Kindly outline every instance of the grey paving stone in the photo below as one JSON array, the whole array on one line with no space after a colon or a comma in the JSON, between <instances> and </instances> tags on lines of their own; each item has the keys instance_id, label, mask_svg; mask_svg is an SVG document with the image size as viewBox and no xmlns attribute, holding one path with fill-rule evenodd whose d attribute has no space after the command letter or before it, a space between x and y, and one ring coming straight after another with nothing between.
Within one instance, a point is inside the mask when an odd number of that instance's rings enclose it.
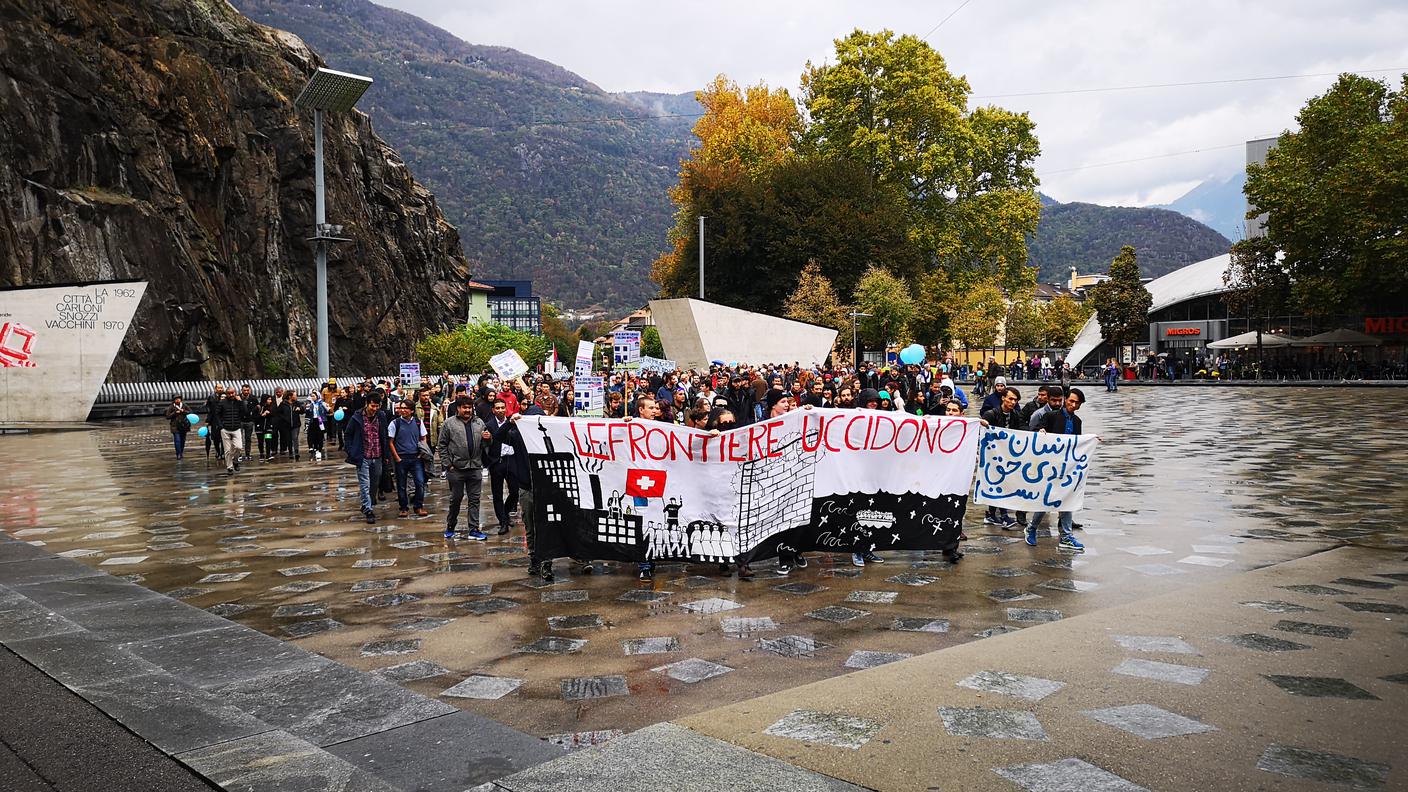
<instances>
[{"instance_id":1,"label":"grey paving stone","mask_svg":"<svg viewBox=\"0 0 1408 792\"><path fill-rule=\"evenodd\" d=\"M1329 581L1333 584L1336 584L1378 590L1386 590L1394 588L1396 584L1392 582L1368 579L1348 577L1344 577Z\"/></svg>"},{"instance_id":2,"label":"grey paving stone","mask_svg":"<svg viewBox=\"0 0 1408 792\"><path fill-rule=\"evenodd\" d=\"M995 768L993 772L1030 792L1149 792L1149 790L1123 778L1077 758L1067 758L1060 761Z\"/></svg>"},{"instance_id":3,"label":"grey paving stone","mask_svg":"<svg viewBox=\"0 0 1408 792\"><path fill-rule=\"evenodd\" d=\"M732 672L734 669L724 665L697 658L690 658L651 669L653 672L663 674L675 680L689 684L694 684Z\"/></svg>"},{"instance_id":4,"label":"grey paving stone","mask_svg":"<svg viewBox=\"0 0 1408 792\"><path fill-rule=\"evenodd\" d=\"M1035 574L1030 570L1025 568L1011 567L999 567L986 570L986 574L994 577L1009 578L1027 576Z\"/></svg>"},{"instance_id":5,"label":"grey paving stone","mask_svg":"<svg viewBox=\"0 0 1408 792\"><path fill-rule=\"evenodd\" d=\"M1387 763L1374 762L1344 755L1272 744L1263 752L1256 765L1260 770L1294 778L1338 784L1357 789L1381 789L1387 782L1391 766Z\"/></svg>"},{"instance_id":6,"label":"grey paving stone","mask_svg":"<svg viewBox=\"0 0 1408 792\"><path fill-rule=\"evenodd\" d=\"M442 696L488 700L497 700L515 691L524 684L524 680L520 679L475 674L441 692Z\"/></svg>"},{"instance_id":7,"label":"grey paving stone","mask_svg":"<svg viewBox=\"0 0 1408 792\"><path fill-rule=\"evenodd\" d=\"M406 792L464 792L482 784L492 789L491 781L561 756L561 749L536 738L469 712L457 712L329 747L328 751Z\"/></svg>"},{"instance_id":8,"label":"grey paving stone","mask_svg":"<svg viewBox=\"0 0 1408 792\"><path fill-rule=\"evenodd\" d=\"M401 581L398 577L389 579L378 579L358 581L351 586L350 591L356 592L392 590L400 586Z\"/></svg>"},{"instance_id":9,"label":"grey paving stone","mask_svg":"<svg viewBox=\"0 0 1408 792\"><path fill-rule=\"evenodd\" d=\"M393 567L397 564L397 559L391 558L383 559L361 559L353 563L352 567L355 569L377 569Z\"/></svg>"},{"instance_id":10,"label":"grey paving stone","mask_svg":"<svg viewBox=\"0 0 1408 792\"><path fill-rule=\"evenodd\" d=\"M584 639L576 639L551 636L547 636L538 639L528 644L518 647L515 651L519 653L542 654L569 654L578 652L589 642Z\"/></svg>"},{"instance_id":11,"label":"grey paving stone","mask_svg":"<svg viewBox=\"0 0 1408 792\"><path fill-rule=\"evenodd\" d=\"M1394 614L1408 614L1408 607L1386 603L1363 602L1349 601L1339 601L1339 604L1356 612L1364 612Z\"/></svg>"},{"instance_id":12,"label":"grey paving stone","mask_svg":"<svg viewBox=\"0 0 1408 792\"><path fill-rule=\"evenodd\" d=\"M1177 563L1198 566L1217 568L1225 567L1233 563L1233 559L1208 556L1190 555L1183 558L1179 559Z\"/></svg>"},{"instance_id":13,"label":"grey paving stone","mask_svg":"<svg viewBox=\"0 0 1408 792\"><path fill-rule=\"evenodd\" d=\"M1280 652L1310 649L1309 645L1281 639L1256 633L1243 634L1219 637L1218 640L1250 650L1264 652Z\"/></svg>"},{"instance_id":14,"label":"grey paving stone","mask_svg":"<svg viewBox=\"0 0 1408 792\"><path fill-rule=\"evenodd\" d=\"M33 584L14 585L14 591L41 606L62 613L71 609L150 599L161 597L159 593L123 580L105 575L77 578Z\"/></svg>"},{"instance_id":15,"label":"grey paving stone","mask_svg":"<svg viewBox=\"0 0 1408 792\"><path fill-rule=\"evenodd\" d=\"M566 630L589 629L599 628L606 625L599 614L580 614L578 615L554 616L547 619L549 629L559 631Z\"/></svg>"},{"instance_id":16,"label":"grey paving stone","mask_svg":"<svg viewBox=\"0 0 1408 792\"><path fill-rule=\"evenodd\" d=\"M1172 554L1172 551L1160 547L1154 546L1142 545L1120 548L1121 551L1137 556L1147 556Z\"/></svg>"},{"instance_id":17,"label":"grey paving stone","mask_svg":"<svg viewBox=\"0 0 1408 792\"><path fill-rule=\"evenodd\" d=\"M771 587L774 590L792 594L807 595L828 590L828 587L822 586L816 584L798 581L795 581Z\"/></svg>"},{"instance_id":18,"label":"grey paving stone","mask_svg":"<svg viewBox=\"0 0 1408 792\"><path fill-rule=\"evenodd\" d=\"M398 549L405 550L416 549L431 546L431 543L423 540L411 540L400 542L392 543L388 546Z\"/></svg>"},{"instance_id":19,"label":"grey paving stone","mask_svg":"<svg viewBox=\"0 0 1408 792\"><path fill-rule=\"evenodd\" d=\"M401 792L394 787L338 757L283 731L269 731L264 733L184 753L177 758L224 789L241 792L263 792L275 790L295 790L309 792Z\"/></svg>"},{"instance_id":20,"label":"grey paving stone","mask_svg":"<svg viewBox=\"0 0 1408 792\"><path fill-rule=\"evenodd\" d=\"M721 623L721 630L730 637L744 637L755 632L766 632L778 629L776 622L770 617L737 617L733 618L722 618Z\"/></svg>"},{"instance_id":21,"label":"grey paving stone","mask_svg":"<svg viewBox=\"0 0 1408 792\"><path fill-rule=\"evenodd\" d=\"M302 669L310 669L330 662L296 646L243 626L232 625L222 629L156 639L126 645L135 654L165 669L184 683L201 688L209 688L256 678L264 674Z\"/></svg>"},{"instance_id":22,"label":"grey paving stone","mask_svg":"<svg viewBox=\"0 0 1408 792\"><path fill-rule=\"evenodd\" d=\"M1279 600L1255 600L1240 602L1241 605L1258 609L1273 613L1294 613L1315 612L1319 610L1317 609Z\"/></svg>"},{"instance_id":23,"label":"grey paving stone","mask_svg":"<svg viewBox=\"0 0 1408 792\"><path fill-rule=\"evenodd\" d=\"M421 639L384 639L364 643L360 650L360 655L365 657L374 656L388 656L413 654L419 652Z\"/></svg>"},{"instance_id":24,"label":"grey paving stone","mask_svg":"<svg viewBox=\"0 0 1408 792\"><path fill-rule=\"evenodd\" d=\"M985 596L994 601L999 603L1006 602L1025 601L1043 598L1041 595L1015 588L998 588L986 592Z\"/></svg>"},{"instance_id":25,"label":"grey paving stone","mask_svg":"<svg viewBox=\"0 0 1408 792\"><path fill-rule=\"evenodd\" d=\"M281 593L306 593L330 585L330 582L322 581L296 581L271 588L270 591Z\"/></svg>"},{"instance_id":26,"label":"grey paving stone","mask_svg":"<svg viewBox=\"0 0 1408 792\"><path fill-rule=\"evenodd\" d=\"M616 675L597 676L563 679L560 684L562 700L569 701L604 698L631 695L624 676Z\"/></svg>"},{"instance_id":27,"label":"grey paving stone","mask_svg":"<svg viewBox=\"0 0 1408 792\"><path fill-rule=\"evenodd\" d=\"M1215 731L1215 727L1149 704L1135 704L1108 708L1082 711L1088 717L1144 739L1156 739Z\"/></svg>"},{"instance_id":28,"label":"grey paving stone","mask_svg":"<svg viewBox=\"0 0 1408 792\"><path fill-rule=\"evenodd\" d=\"M173 599L182 600L193 599L207 594L214 593L213 589L191 586L164 591L166 597Z\"/></svg>"},{"instance_id":29,"label":"grey paving stone","mask_svg":"<svg viewBox=\"0 0 1408 792\"><path fill-rule=\"evenodd\" d=\"M1012 627L1005 625L997 625L978 632L973 635L978 638L988 638L1014 632L1021 628Z\"/></svg>"},{"instance_id":30,"label":"grey paving stone","mask_svg":"<svg viewBox=\"0 0 1408 792\"><path fill-rule=\"evenodd\" d=\"M1099 587L1099 584L1094 582L1062 578L1049 580L1036 587L1040 588L1075 593L1085 593L1094 590Z\"/></svg>"},{"instance_id":31,"label":"grey paving stone","mask_svg":"<svg viewBox=\"0 0 1408 792\"><path fill-rule=\"evenodd\" d=\"M968 708L941 707L938 712L945 728L951 735L998 739L1047 740L1047 736L1038 719L1030 712L1019 710L1007 710L979 707Z\"/></svg>"},{"instance_id":32,"label":"grey paving stone","mask_svg":"<svg viewBox=\"0 0 1408 792\"><path fill-rule=\"evenodd\" d=\"M306 554L309 550L296 548L277 548L261 554L262 556L284 558L293 557Z\"/></svg>"},{"instance_id":33,"label":"grey paving stone","mask_svg":"<svg viewBox=\"0 0 1408 792\"><path fill-rule=\"evenodd\" d=\"M1127 650L1154 653L1164 653L1198 655L1199 653L1194 647L1180 638L1172 636L1149 636L1111 635L1112 639L1123 648Z\"/></svg>"},{"instance_id":34,"label":"grey paving stone","mask_svg":"<svg viewBox=\"0 0 1408 792\"><path fill-rule=\"evenodd\" d=\"M273 618L304 618L314 616L322 616L326 614L326 606L322 603L294 603L277 607L273 612Z\"/></svg>"},{"instance_id":35,"label":"grey paving stone","mask_svg":"<svg viewBox=\"0 0 1408 792\"><path fill-rule=\"evenodd\" d=\"M804 615L811 618L836 623L844 623L870 615L870 612L837 605L833 605L809 612Z\"/></svg>"},{"instance_id":36,"label":"grey paving stone","mask_svg":"<svg viewBox=\"0 0 1408 792\"><path fill-rule=\"evenodd\" d=\"M793 635L787 635L772 639L759 639L757 643L758 648L780 656L794 659L815 657L819 651L830 647L809 636Z\"/></svg>"},{"instance_id":37,"label":"grey paving stone","mask_svg":"<svg viewBox=\"0 0 1408 792\"><path fill-rule=\"evenodd\" d=\"M394 607L419 601L421 597L415 594L400 592L373 595L362 599L365 604L380 608Z\"/></svg>"},{"instance_id":38,"label":"grey paving stone","mask_svg":"<svg viewBox=\"0 0 1408 792\"><path fill-rule=\"evenodd\" d=\"M449 587L445 592L445 596L454 597L485 596L491 594L493 586L490 584L477 584L473 585L458 585Z\"/></svg>"},{"instance_id":39,"label":"grey paving stone","mask_svg":"<svg viewBox=\"0 0 1408 792\"><path fill-rule=\"evenodd\" d=\"M710 614L742 608L741 604L732 600L720 598L709 598L702 600L681 604L682 609L695 614Z\"/></svg>"},{"instance_id":40,"label":"grey paving stone","mask_svg":"<svg viewBox=\"0 0 1408 792\"><path fill-rule=\"evenodd\" d=\"M118 643L126 643L229 627L230 623L221 617L167 598L157 597L126 602L98 605L68 611L64 614L72 621L101 636Z\"/></svg>"},{"instance_id":41,"label":"grey paving stone","mask_svg":"<svg viewBox=\"0 0 1408 792\"><path fill-rule=\"evenodd\" d=\"M499 597L492 597L484 599L471 601L460 604L458 607L476 615L485 615L517 607L519 603L513 600Z\"/></svg>"},{"instance_id":42,"label":"grey paving stone","mask_svg":"<svg viewBox=\"0 0 1408 792\"><path fill-rule=\"evenodd\" d=\"M946 619L931 617L911 617L903 616L894 618L890 629L899 631L916 632L947 633L950 629L950 622Z\"/></svg>"},{"instance_id":43,"label":"grey paving stone","mask_svg":"<svg viewBox=\"0 0 1408 792\"><path fill-rule=\"evenodd\" d=\"M1318 596L1328 596L1345 595L1352 592L1341 589L1334 588L1316 584L1300 584L1294 585L1279 586L1278 588Z\"/></svg>"},{"instance_id":44,"label":"grey paving stone","mask_svg":"<svg viewBox=\"0 0 1408 792\"><path fill-rule=\"evenodd\" d=\"M342 623L330 618L324 618L283 625L281 628L283 632L292 638L301 638L344 627Z\"/></svg>"},{"instance_id":45,"label":"grey paving stone","mask_svg":"<svg viewBox=\"0 0 1408 792\"><path fill-rule=\"evenodd\" d=\"M1400 673L1381 677L1382 680L1400 684L1408 685L1408 673Z\"/></svg>"},{"instance_id":46,"label":"grey paving stone","mask_svg":"<svg viewBox=\"0 0 1408 792\"><path fill-rule=\"evenodd\" d=\"M279 569L278 572L285 576L300 576L327 572L327 569L319 565L305 565Z\"/></svg>"},{"instance_id":47,"label":"grey paving stone","mask_svg":"<svg viewBox=\"0 0 1408 792\"><path fill-rule=\"evenodd\" d=\"M643 655L676 652L680 650L678 639L674 637L654 637L650 638L631 639L623 642L624 655Z\"/></svg>"},{"instance_id":48,"label":"grey paving stone","mask_svg":"<svg viewBox=\"0 0 1408 792\"><path fill-rule=\"evenodd\" d=\"M1062 619L1064 616L1061 611L1049 609L1017 608L1006 608L1007 616L1010 621L1033 623L1046 623Z\"/></svg>"},{"instance_id":49,"label":"grey paving stone","mask_svg":"<svg viewBox=\"0 0 1408 792\"><path fill-rule=\"evenodd\" d=\"M463 554L456 551L441 552L421 555L420 559L436 564L446 563L468 557Z\"/></svg>"},{"instance_id":50,"label":"grey paving stone","mask_svg":"<svg viewBox=\"0 0 1408 792\"><path fill-rule=\"evenodd\" d=\"M541 592L540 601L545 602L581 602L589 600L589 591L582 589L568 590L546 591Z\"/></svg>"},{"instance_id":51,"label":"grey paving stone","mask_svg":"<svg viewBox=\"0 0 1408 792\"><path fill-rule=\"evenodd\" d=\"M1283 690L1294 695L1306 697L1372 700L1378 700L1378 697L1342 678L1310 676L1277 675L1267 674L1264 677Z\"/></svg>"},{"instance_id":52,"label":"grey paving stone","mask_svg":"<svg viewBox=\"0 0 1408 792\"><path fill-rule=\"evenodd\" d=\"M674 582L678 584L691 589L717 586L722 581L718 578L714 578L698 575L694 575Z\"/></svg>"},{"instance_id":53,"label":"grey paving stone","mask_svg":"<svg viewBox=\"0 0 1408 792\"><path fill-rule=\"evenodd\" d=\"M858 749L875 737L883 727L881 723L850 715L798 709L790 712L764 730L765 734L811 743L817 743L841 748Z\"/></svg>"},{"instance_id":54,"label":"grey paving stone","mask_svg":"<svg viewBox=\"0 0 1408 792\"><path fill-rule=\"evenodd\" d=\"M345 548L334 548L329 550L325 553L325 557L335 557L358 556L367 554L367 548L363 547L347 547Z\"/></svg>"},{"instance_id":55,"label":"grey paving stone","mask_svg":"<svg viewBox=\"0 0 1408 792\"><path fill-rule=\"evenodd\" d=\"M270 726L196 688L182 683L169 673L158 672L81 687L76 692L141 737L166 752L174 754L268 731Z\"/></svg>"},{"instance_id":56,"label":"grey paving stone","mask_svg":"<svg viewBox=\"0 0 1408 792\"><path fill-rule=\"evenodd\" d=\"M397 682L413 681L448 674L449 670L435 663L425 660L417 660L375 670L372 673L380 677Z\"/></svg>"},{"instance_id":57,"label":"grey paving stone","mask_svg":"<svg viewBox=\"0 0 1408 792\"><path fill-rule=\"evenodd\" d=\"M818 577L834 577L853 578L858 577L863 573L863 569L852 567L833 567L833 568L822 570L818 573Z\"/></svg>"},{"instance_id":58,"label":"grey paving stone","mask_svg":"<svg viewBox=\"0 0 1408 792\"><path fill-rule=\"evenodd\" d=\"M1353 634L1353 630L1347 627L1286 620L1282 620L1273 625L1273 629L1281 631L1313 636L1341 639L1347 639Z\"/></svg>"},{"instance_id":59,"label":"grey paving stone","mask_svg":"<svg viewBox=\"0 0 1408 792\"><path fill-rule=\"evenodd\" d=\"M508 792L559 792L569 789L579 792L659 792L665 783L672 792L777 792L863 792L860 788L715 739L670 723L661 723L615 738L596 746L563 754L561 758L496 781L497 787Z\"/></svg>"},{"instance_id":60,"label":"grey paving stone","mask_svg":"<svg viewBox=\"0 0 1408 792\"><path fill-rule=\"evenodd\" d=\"M867 669L895 662L913 657L912 653L890 652L863 650L855 650L844 663L844 667L856 669Z\"/></svg>"},{"instance_id":61,"label":"grey paving stone","mask_svg":"<svg viewBox=\"0 0 1408 792\"><path fill-rule=\"evenodd\" d=\"M135 676L159 673L160 668L111 642L83 630L66 633L5 642L9 649L64 685L71 688L106 683Z\"/></svg>"},{"instance_id":62,"label":"grey paving stone","mask_svg":"<svg viewBox=\"0 0 1408 792\"><path fill-rule=\"evenodd\" d=\"M852 591L843 601L850 602L877 604L893 604L896 600L898 596L898 592L886 591L860 591Z\"/></svg>"},{"instance_id":63,"label":"grey paving stone","mask_svg":"<svg viewBox=\"0 0 1408 792\"><path fill-rule=\"evenodd\" d=\"M438 629L453 622L452 619L429 617L415 617L391 623L390 628L395 631L402 632L430 632Z\"/></svg>"},{"instance_id":64,"label":"grey paving stone","mask_svg":"<svg viewBox=\"0 0 1408 792\"><path fill-rule=\"evenodd\" d=\"M932 575L916 573L902 573L885 579L889 582L916 587L925 586L937 582L940 578Z\"/></svg>"},{"instance_id":65,"label":"grey paving stone","mask_svg":"<svg viewBox=\"0 0 1408 792\"><path fill-rule=\"evenodd\" d=\"M1033 702L1042 700L1065 687L1064 682L1000 671L984 670L959 681L958 686L981 691L998 693Z\"/></svg>"},{"instance_id":66,"label":"grey paving stone","mask_svg":"<svg viewBox=\"0 0 1408 792\"><path fill-rule=\"evenodd\" d=\"M1113 673L1192 686L1200 685L1210 672L1204 668L1131 658L1124 660L1112 670Z\"/></svg>"},{"instance_id":67,"label":"grey paving stone","mask_svg":"<svg viewBox=\"0 0 1408 792\"><path fill-rule=\"evenodd\" d=\"M1163 564L1151 563L1153 564L1147 564L1127 566L1126 568L1147 576L1163 576L1181 574L1185 574L1185 571L1180 569Z\"/></svg>"},{"instance_id":68,"label":"grey paving stone","mask_svg":"<svg viewBox=\"0 0 1408 792\"><path fill-rule=\"evenodd\" d=\"M197 584L225 583L238 582L249 576L251 572L240 572L236 573L226 572L220 572L207 575L197 581Z\"/></svg>"},{"instance_id":69,"label":"grey paving stone","mask_svg":"<svg viewBox=\"0 0 1408 792\"><path fill-rule=\"evenodd\" d=\"M214 689L216 696L277 728L281 728L318 745L330 745L457 711L453 706L420 696L392 682L333 663L308 671L301 670L262 675L254 679Z\"/></svg>"},{"instance_id":70,"label":"grey paving stone","mask_svg":"<svg viewBox=\"0 0 1408 792\"><path fill-rule=\"evenodd\" d=\"M547 735L543 739L548 743L561 748L565 751L573 751L604 744L624 734L623 730L611 729ZM497 792L497 790L488 790L485 792ZM475 790L469 790L466 792L475 792Z\"/></svg>"}]
</instances>

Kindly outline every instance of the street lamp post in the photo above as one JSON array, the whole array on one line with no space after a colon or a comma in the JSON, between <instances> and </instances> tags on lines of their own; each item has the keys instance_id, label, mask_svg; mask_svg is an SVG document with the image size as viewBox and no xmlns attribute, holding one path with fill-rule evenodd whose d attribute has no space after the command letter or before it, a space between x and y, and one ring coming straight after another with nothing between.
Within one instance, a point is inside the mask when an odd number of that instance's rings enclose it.
<instances>
[{"instance_id":1,"label":"street lamp post","mask_svg":"<svg viewBox=\"0 0 1408 792\"><path fill-rule=\"evenodd\" d=\"M327 273L327 243L333 241L348 241L341 236L342 226L327 224L326 217L322 120L324 112L344 112L351 109L373 82L370 78L319 67L295 100L295 107L314 109L315 165L315 232L308 240L316 243L317 375L324 382L330 377L328 338Z\"/></svg>"},{"instance_id":2,"label":"street lamp post","mask_svg":"<svg viewBox=\"0 0 1408 792\"><path fill-rule=\"evenodd\" d=\"M705 296L704 281L704 272L705 250L704 244L705 222L706 216L699 216L699 299L703 300Z\"/></svg>"},{"instance_id":3,"label":"street lamp post","mask_svg":"<svg viewBox=\"0 0 1408 792\"><path fill-rule=\"evenodd\" d=\"M860 352L858 346L857 317L868 317L872 316L871 314L853 311L850 315L852 319L853 331L853 344L852 348L853 354L853 367L858 368L860 361Z\"/></svg>"}]
</instances>

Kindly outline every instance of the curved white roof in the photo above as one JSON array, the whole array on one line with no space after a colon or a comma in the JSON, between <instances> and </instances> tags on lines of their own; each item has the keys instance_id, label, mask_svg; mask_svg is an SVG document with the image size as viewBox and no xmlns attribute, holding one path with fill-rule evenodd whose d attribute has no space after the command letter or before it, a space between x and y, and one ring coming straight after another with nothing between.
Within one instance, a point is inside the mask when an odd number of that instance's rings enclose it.
<instances>
[{"instance_id":1,"label":"curved white roof","mask_svg":"<svg viewBox=\"0 0 1408 792\"><path fill-rule=\"evenodd\" d=\"M1151 312L1195 298L1229 291L1223 279L1230 261L1230 253L1193 263L1149 282L1146 286L1152 296ZM1078 334L1067 358L1073 367L1078 365L1104 341L1097 318L1092 314Z\"/></svg>"}]
</instances>

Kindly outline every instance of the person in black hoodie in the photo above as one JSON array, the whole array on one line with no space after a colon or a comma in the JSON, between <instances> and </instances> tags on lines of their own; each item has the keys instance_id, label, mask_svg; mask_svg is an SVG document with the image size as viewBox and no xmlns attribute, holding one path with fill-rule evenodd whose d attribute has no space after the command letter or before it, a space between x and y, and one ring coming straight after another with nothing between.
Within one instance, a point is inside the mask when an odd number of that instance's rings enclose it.
<instances>
[{"instance_id":1,"label":"person in black hoodie","mask_svg":"<svg viewBox=\"0 0 1408 792\"><path fill-rule=\"evenodd\" d=\"M216 404L214 414L217 418L223 447L225 452L227 474L232 474L238 470L243 452L242 427L245 413L244 403L237 391L232 386L221 401Z\"/></svg>"},{"instance_id":2,"label":"person in black hoodie","mask_svg":"<svg viewBox=\"0 0 1408 792\"><path fill-rule=\"evenodd\" d=\"M274 411L276 432L278 437L278 445L285 457L290 456L297 461L300 457L297 439L304 405L296 399L296 391L291 389L284 392L282 400Z\"/></svg>"},{"instance_id":3,"label":"person in black hoodie","mask_svg":"<svg viewBox=\"0 0 1408 792\"><path fill-rule=\"evenodd\" d=\"M224 459L223 443L219 431L221 427L218 422L217 409L219 404L223 397L224 387L216 383L214 387L212 396L208 397L205 406L206 417L209 430L205 439L205 449L208 458L211 447L215 447L217 459Z\"/></svg>"},{"instance_id":4,"label":"person in black hoodie","mask_svg":"<svg viewBox=\"0 0 1408 792\"><path fill-rule=\"evenodd\" d=\"M172 402L165 412L165 417L168 421L173 438L176 460L182 460L186 438L191 426L187 417L191 413L184 407L182 397L178 394L172 396Z\"/></svg>"}]
</instances>

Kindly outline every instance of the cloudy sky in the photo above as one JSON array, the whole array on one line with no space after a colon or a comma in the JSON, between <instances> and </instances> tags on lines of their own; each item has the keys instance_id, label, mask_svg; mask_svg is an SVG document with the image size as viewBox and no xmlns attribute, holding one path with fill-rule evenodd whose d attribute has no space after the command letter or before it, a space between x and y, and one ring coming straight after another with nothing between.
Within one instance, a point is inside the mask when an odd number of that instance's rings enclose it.
<instances>
[{"instance_id":1,"label":"cloudy sky","mask_svg":"<svg viewBox=\"0 0 1408 792\"><path fill-rule=\"evenodd\" d=\"M1257 80L1251 78L1394 69L1368 75L1396 82L1408 66L1408 4L1400 0L1262 0L1091 0L1055 3L1045 0L749 0L715 0L707 4L630 0L605 0L571 4L553 0L375 0L411 12L473 43L508 46L564 66L609 91L645 90L675 93L695 90L720 72L743 85L761 81L796 92L804 63L828 60L833 40L857 28L926 35L954 71L967 76L977 101L1032 113L1043 150L1038 166L1043 191L1060 200L1144 206L1173 200L1205 178L1230 176L1244 164L1243 141L1273 135L1294 126L1294 115L1308 97L1324 91L1334 77ZM1090 91L1094 89L1241 79L1217 85Z\"/></svg>"}]
</instances>

